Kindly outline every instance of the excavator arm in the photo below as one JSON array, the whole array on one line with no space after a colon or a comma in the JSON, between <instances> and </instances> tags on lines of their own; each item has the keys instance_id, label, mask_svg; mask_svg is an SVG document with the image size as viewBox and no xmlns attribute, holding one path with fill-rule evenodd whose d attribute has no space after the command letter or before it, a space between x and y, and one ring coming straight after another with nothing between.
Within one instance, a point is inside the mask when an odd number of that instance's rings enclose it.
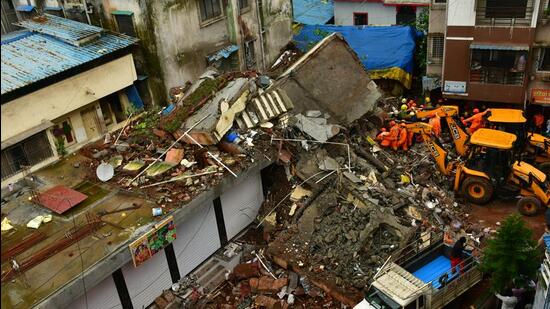
<instances>
[{"instance_id":1,"label":"excavator arm","mask_svg":"<svg viewBox=\"0 0 550 309\"><path fill-rule=\"evenodd\" d=\"M433 129L431 125L421 122L405 124L406 129L411 132L420 134L425 144L429 150L433 157L439 170L445 175L450 175L452 170L452 166L447 164L446 160L447 156L447 152L440 146L436 143L432 136L432 131Z\"/></svg>"},{"instance_id":2,"label":"excavator arm","mask_svg":"<svg viewBox=\"0 0 550 309\"><path fill-rule=\"evenodd\" d=\"M458 154L463 157L467 155L468 151L468 148L466 144L470 136L455 122L454 116L458 115L458 106L442 106L436 109L428 110L422 110L417 112L416 115L419 118L429 118L433 117L437 115L440 117L445 119L449 128L450 133L455 145Z\"/></svg>"}]
</instances>

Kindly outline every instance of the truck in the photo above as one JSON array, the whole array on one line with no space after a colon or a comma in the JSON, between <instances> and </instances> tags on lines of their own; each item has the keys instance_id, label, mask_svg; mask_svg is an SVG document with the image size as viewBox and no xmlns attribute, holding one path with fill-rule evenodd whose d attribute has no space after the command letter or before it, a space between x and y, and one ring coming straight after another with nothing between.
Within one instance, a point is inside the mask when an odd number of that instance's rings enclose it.
<instances>
[{"instance_id":1,"label":"truck","mask_svg":"<svg viewBox=\"0 0 550 309\"><path fill-rule=\"evenodd\" d=\"M475 254L469 252L464 260L462 270L457 267L453 272L449 257L452 247L446 244L442 233L429 232L425 233L396 253L393 259L393 255L386 261L374 277L370 287L366 290L364 299L353 308L356 309L441 309L482 280L482 274L478 267L480 258L474 248Z\"/></svg>"}]
</instances>

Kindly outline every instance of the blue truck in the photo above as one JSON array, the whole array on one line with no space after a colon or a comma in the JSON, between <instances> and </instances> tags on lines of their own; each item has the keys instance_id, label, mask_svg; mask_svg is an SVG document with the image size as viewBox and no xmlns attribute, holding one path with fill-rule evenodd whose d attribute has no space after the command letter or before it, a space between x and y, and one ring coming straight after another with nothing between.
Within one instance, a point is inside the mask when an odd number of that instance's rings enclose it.
<instances>
[{"instance_id":1,"label":"blue truck","mask_svg":"<svg viewBox=\"0 0 550 309\"><path fill-rule=\"evenodd\" d=\"M452 248L444 243L442 233L425 233L403 248L385 263L374 277L371 285L367 290L365 297L354 309L437 309L442 308L461 295L476 284L482 279L482 275L478 267L479 259L470 254L464 259L462 271L457 268L453 273L449 256Z\"/></svg>"}]
</instances>

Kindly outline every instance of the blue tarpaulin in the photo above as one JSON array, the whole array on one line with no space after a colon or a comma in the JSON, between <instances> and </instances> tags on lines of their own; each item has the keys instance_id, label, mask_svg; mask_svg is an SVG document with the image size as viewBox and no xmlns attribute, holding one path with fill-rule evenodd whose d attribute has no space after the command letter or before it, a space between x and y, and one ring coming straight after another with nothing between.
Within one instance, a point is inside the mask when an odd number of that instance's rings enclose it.
<instances>
[{"instance_id":1,"label":"blue tarpaulin","mask_svg":"<svg viewBox=\"0 0 550 309\"><path fill-rule=\"evenodd\" d=\"M211 62L217 61L223 58L227 58L233 53L239 49L237 45L230 45L226 47L207 57L208 61Z\"/></svg>"},{"instance_id":2,"label":"blue tarpaulin","mask_svg":"<svg viewBox=\"0 0 550 309\"><path fill-rule=\"evenodd\" d=\"M412 74L414 67L414 55L416 44L416 39L419 34L413 27L407 26L344 26L322 25L304 25L301 30L294 38L295 43L300 50L304 51L308 50L325 37L335 32L340 33L355 52L373 79L382 78L399 80L405 87L410 88L412 81Z\"/></svg>"},{"instance_id":3,"label":"blue tarpaulin","mask_svg":"<svg viewBox=\"0 0 550 309\"><path fill-rule=\"evenodd\" d=\"M134 84L126 88L126 93L129 100L134 106L136 108L139 110L143 109L144 105L144 104Z\"/></svg>"},{"instance_id":4,"label":"blue tarpaulin","mask_svg":"<svg viewBox=\"0 0 550 309\"><path fill-rule=\"evenodd\" d=\"M294 21L302 24L309 25L323 25L333 18L334 14L334 9L333 0L293 0L293 5Z\"/></svg>"}]
</instances>

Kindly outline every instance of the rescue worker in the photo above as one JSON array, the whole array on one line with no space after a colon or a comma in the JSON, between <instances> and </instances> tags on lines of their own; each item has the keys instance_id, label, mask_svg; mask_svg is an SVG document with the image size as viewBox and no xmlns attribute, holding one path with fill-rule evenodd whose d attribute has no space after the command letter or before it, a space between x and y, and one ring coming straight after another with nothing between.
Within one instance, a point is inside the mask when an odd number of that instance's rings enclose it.
<instances>
[{"instance_id":1,"label":"rescue worker","mask_svg":"<svg viewBox=\"0 0 550 309\"><path fill-rule=\"evenodd\" d=\"M451 251L450 257L451 263L451 271L453 274L456 273L456 267L459 266L459 270L461 274L463 273L464 261L464 251L466 242L466 238L465 237L461 237L454 245Z\"/></svg>"},{"instance_id":2,"label":"rescue worker","mask_svg":"<svg viewBox=\"0 0 550 309\"><path fill-rule=\"evenodd\" d=\"M389 138L390 134L387 130L386 128L382 128L380 133L377 135L376 139L382 147L388 147L391 145L391 141Z\"/></svg>"},{"instance_id":3,"label":"rescue worker","mask_svg":"<svg viewBox=\"0 0 550 309\"><path fill-rule=\"evenodd\" d=\"M398 114L398 119L403 120L408 118L408 108L407 104L402 104L400 108L400 112Z\"/></svg>"},{"instance_id":4,"label":"rescue worker","mask_svg":"<svg viewBox=\"0 0 550 309\"><path fill-rule=\"evenodd\" d=\"M398 143L397 144L398 148L400 148L405 151L409 150L408 149L408 132L405 126L405 123L401 123L399 127L400 127Z\"/></svg>"},{"instance_id":5,"label":"rescue worker","mask_svg":"<svg viewBox=\"0 0 550 309\"><path fill-rule=\"evenodd\" d=\"M544 123L545 123L543 114L539 112L533 116L533 122L535 127L535 131L538 133L541 133L543 128Z\"/></svg>"},{"instance_id":6,"label":"rescue worker","mask_svg":"<svg viewBox=\"0 0 550 309\"><path fill-rule=\"evenodd\" d=\"M399 126L395 121L391 121L390 124L389 135L388 139L390 140L392 149L397 150L398 148L398 140L400 131L400 127Z\"/></svg>"},{"instance_id":7,"label":"rescue worker","mask_svg":"<svg viewBox=\"0 0 550 309\"><path fill-rule=\"evenodd\" d=\"M441 135L441 119L439 115L437 114L435 114L435 116L430 118L429 121L429 123L432 127L433 132L435 136L440 137Z\"/></svg>"},{"instance_id":8,"label":"rescue worker","mask_svg":"<svg viewBox=\"0 0 550 309\"><path fill-rule=\"evenodd\" d=\"M466 126L469 122L470 123L469 132L470 136L472 134L479 129L484 127L484 117L488 111L481 112L476 107L473 111L474 115L469 118L465 119L463 122Z\"/></svg>"},{"instance_id":9,"label":"rescue worker","mask_svg":"<svg viewBox=\"0 0 550 309\"><path fill-rule=\"evenodd\" d=\"M425 100L425 107L428 109L433 109L433 105L432 105L430 97L426 97Z\"/></svg>"}]
</instances>

